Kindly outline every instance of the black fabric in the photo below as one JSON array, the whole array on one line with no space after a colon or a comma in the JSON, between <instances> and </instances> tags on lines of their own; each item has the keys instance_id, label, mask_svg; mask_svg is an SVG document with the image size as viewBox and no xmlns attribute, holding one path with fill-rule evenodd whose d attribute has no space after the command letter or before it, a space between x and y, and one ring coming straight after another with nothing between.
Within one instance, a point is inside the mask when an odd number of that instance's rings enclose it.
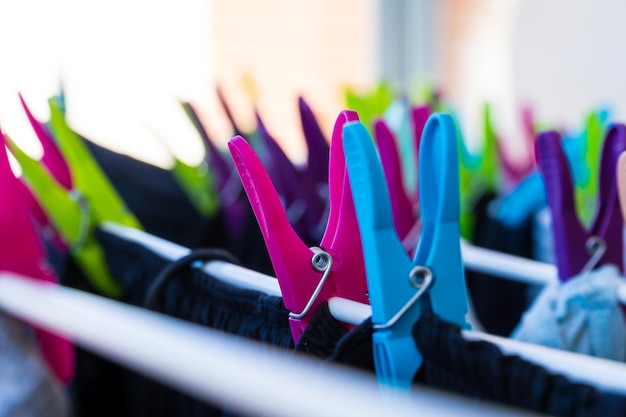
<instances>
[{"instance_id":1,"label":"black fabric","mask_svg":"<svg viewBox=\"0 0 626 417\"><path fill-rule=\"evenodd\" d=\"M478 399L522 408L531 411L560 416L596 416L609 417L626 415L626 397L600 391L588 385L575 383L560 375L553 374L541 367L515 356L504 355L496 346L486 342L468 341L463 338L459 327L442 321L427 308L413 328L413 337L417 347L423 356L423 363L414 379L414 383ZM372 333L372 323L369 319L336 340L326 339L327 346L318 347L317 352L331 352L325 359L330 362L347 365L374 373ZM327 309L320 309L321 316L317 320L327 322L322 328L332 328L335 320Z\"/></svg>"},{"instance_id":2,"label":"black fabric","mask_svg":"<svg viewBox=\"0 0 626 417\"><path fill-rule=\"evenodd\" d=\"M424 362L417 375L415 381L435 388L439 388L480 399L498 402L556 416L622 416L626 414L626 397L614 394L600 392L591 386L575 383L560 375L555 375L540 367L515 356L504 356L497 347L487 342L464 340L459 327L442 321L430 311L426 311L413 329L413 335L417 347L424 357Z\"/></svg>"},{"instance_id":3,"label":"black fabric","mask_svg":"<svg viewBox=\"0 0 626 417\"><path fill-rule=\"evenodd\" d=\"M208 247L227 249L248 268L267 274L273 274L271 262L260 230L250 206L247 203L247 214L244 218L243 234L239 236L229 236L221 210L209 219L201 216L186 194L169 171L110 150L85 139L87 146L102 169L128 207L133 212L147 232L190 248Z\"/></svg>"},{"instance_id":4,"label":"black fabric","mask_svg":"<svg viewBox=\"0 0 626 417\"><path fill-rule=\"evenodd\" d=\"M522 315L529 306L529 285L489 275L466 270L467 289L472 299L476 315L486 332L507 337L519 322ZM494 203L496 197L492 194L485 194L477 203L475 209L475 230L472 243L477 246L501 252L526 258L532 258L532 215L518 227L510 227L500 222L490 213L489 206Z\"/></svg>"},{"instance_id":5,"label":"black fabric","mask_svg":"<svg viewBox=\"0 0 626 417\"><path fill-rule=\"evenodd\" d=\"M270 296L256 291L237 288L214 279L194 266L193 259L218 259L236 262L232 255L220 250L208 250L192 251L191 255L173 263L137 243L126 240L98 229L96 235L104 250L107 264L112 274L124 288L123 302L138 306L143 306L149 289L153 288L156 295L153 308L163 313L202 325L285 348L289 351L294 348L288 321L288 312L284 307L281 297ZM168 417L173 416L226 416L219 405L209 405L155 382L106 360L86 350L78 349L77 369L73 387L75 417L88 416ZM63 280L63 284L91 292L96 292L70 259ZM155 279L160 273L162 277L155 287Z\"/></svg>"},{"instance_id":6,"label":"black fabric","mask_svg":"<svg viewBox=\"0 0 626 417\"><path fill-rule=\"evenodd\" d=\"M206 246L224 248L228 248L228 237L220 215L210 219L201 216L183 190L169 171L110 150L85 139L88 148L102 169L131 211L138 219L147 232L188 247Z\"/></svg>"}]
</instances>

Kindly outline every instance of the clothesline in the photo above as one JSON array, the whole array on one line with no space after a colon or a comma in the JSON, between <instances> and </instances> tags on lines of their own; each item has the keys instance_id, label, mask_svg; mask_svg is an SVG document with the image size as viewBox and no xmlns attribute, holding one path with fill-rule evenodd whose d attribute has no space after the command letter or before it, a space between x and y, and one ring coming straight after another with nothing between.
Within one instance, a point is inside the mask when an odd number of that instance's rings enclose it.
<instances>
[{"instance_id":1,"label":"clothesline","mask_svg":"<svg viewBox=\"0 0 626 417\"><path fill-rule=\"evenodd\" d=\"M398 416L432 415L445 416L527 416L531 414L497 405L475 401L428 389L413 389L407 393L381 389L373 376L327 364L321 367L319 362L224 333L66 287L44 283L9 273L0 273L0 308L26 321L69 336L74 342L105 357L204 400L218 403L238 412L271 416L344 416L348 415L371 416L391 415Z\"/></svg>"},{"instance_id":2,"label":"clothesline","mask_svg":"<svg viewBox=\"0 0 626 417\"><path fill-rule=\"evenodd\" d=\"M475 331L464 331L464 338L472 340L483 340L493 343L509 354L515 354L560 374L567 375L570 379L614 392L626 394L626 364L516 341ZM280 295L280 289L275 278L222 261L210 261L203 268L208 274L225 280L231 284L262 291L266 288L270 289L269 294ZM170 260L176 260L188 254L190 250L181 246L139 230L111 223L106 223L101 227L106 231L122 238L140 243ZM332 314L338 320L357 325L371 316L371 306L340 298L334 297L329 300L329 306ZM463 244L464 250L463 255L470 258L475 266L483 266L485 272L497 273L504 272L504 261L499 265L491 260L500 256L497 252L482 249ZM535 272L543 270L538 276L545 278L545 283L556 282L556 269L552 270L553 275L548 275L551 265L529 260L531 267L526 270ZM514 267L522 265L524 259L508 255L506 259L510 258L517 263Z\"/></svg>"}]
</instances>

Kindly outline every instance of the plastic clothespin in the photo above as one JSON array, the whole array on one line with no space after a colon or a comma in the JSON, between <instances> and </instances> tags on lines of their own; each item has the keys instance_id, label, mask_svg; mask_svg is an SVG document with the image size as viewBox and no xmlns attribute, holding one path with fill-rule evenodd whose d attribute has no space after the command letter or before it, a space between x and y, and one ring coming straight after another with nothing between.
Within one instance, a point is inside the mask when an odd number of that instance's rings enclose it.
<instances>
[{"instance_id":1,"label":"plastic clothespin","mask_svg":"<svg viewBox=\"0 0 626 417\"><path fill-rule=\"evenodd\" d=\"M33 160L16 145L9 140L10 149L22 168L23 176L62 238L70 247L70 251L83 271L94 287L104 294L116 298L121 295L122 289L108 271L103 253L93 233L96 226L105 221L109 221L141 229L139 221L129 211L93 158L79 136L69 128L59 106L54 100L50 100L51 126L57 138L57 143L70 171L72 180L72 188L68 189L54 179L50 172L37 161Z\"/></svg>"},{"instance_id":2,"label":"plastic clothespin","mask_svg":"<svg viewBox=\"0 0 626 417\"><path fill-rule=\"evenodd\" d=\"M330 211L324 234L318 247L309 247L299 238L290 224L285 210L267 172L249 144L240 136L229 141L229 148L260 227L283 295L285 307L292 312L289 319L293 338L297 342L320 304L331 297L336 296L368 304L364 264L358 226L346 170L341 138L342 127L346 122L359 120L354 111L342 111L336 121L330 146L329 184Z\"/></svg>"},{"instance_id":3,"label":"plastic clothespin","mask_svg":"<svg viewBox=\"0 0 626 417\"><path fill-rule=\"evenodd\" d=\"M391 130L383 119L379 118L374 120L374 136L384 171L387 185L389 190L391 204L396 231L401 239L405 239L418 220L414 213L414 206L407 193L404 183L401 163L395 138Z\"/></svg>"},{"instance_id":4,"label":"plastic clothespin","mask_svg":"<svg viewBox=\"0 0 626 417\"><path fill-rule=\"evenodd\" d=\"M404 97L398 97L387 108L384 114L384 118L388 126L395 136L400 157L404 184L411 190L417 189L417 176L416 171L417 161L414 157L415 153L415 146L413 133L411 123L411 111L408 100ZM370 132L374 133L374 124L377 116L372 122L372 126Z\"/></svg>"},{"instance_id":5,"label":"plastic clothespin","mask_svg":"<svg viewBox=\"0 0 626 417\"><path fill-rule=\"evenodd\" d=\"M243 193L243 188L239 180L234 167L231 161L223 156L220 150L209 135L201 121L195 108L190 102L181 102L183 109L203 140L207 163L213 173L217 189L219 204L222 208L222 213L226 221L227 229L232 236L240 236L244 233L245 217L248 212L248 203Z\"/></svg>"},{"instance_id":6,"label":"plastic clothespin","mask_svg":"<svg viewBox=\"0 0 626 417\"><path fill-rule=\"evenodd\" d=\"M373 89L362 93L359 93L349 88L345 90L345 98L347 107L356 111L359 115L360 120L369 130L372 129L372 125L374 118L381 116L392 103L396 96L390 83L381 80Z\"/></svg>"},{"instance_id":7,"label":"plastic clothespin","mask_svg":"<svg viewBox=\"0 0 626 417\"><path fill-rule=\"evenodd\" d=\"M153 135L168 151L174 162L173 166L170 169L170 173L200 215L206 218L210 218L215 215L219 205L217 193L215 189L215 182L213 173L209 168L205 157L198 165L191 165L186 163L176 156L174 150L168 142L152 129L149 129Z\"/></svg>"},{"instance_id":8,"label":"plastic clothespin","mask_svg":"<svg viewBox=\"0 0 626 417\"><path fill-rule=\"evenodd\" d=\"M534 130L531 108L522 108L522 120L524 133L523 137L525 146L527 151L527 157L520 162L514 162L501 138L495 132L490 116L488 116L486 129L490 130L496 138L496 143L498 159L500 163L501 172L505 183L514 187L534 169L534 136L530 136Z\"/></svg>"},{"instance_id":9,"label":"plastic clothespin","mask_svg":"<svg viewBox=\"0 0 626 417\"><path fill-rule=\"evenodd\" d=\"M307 174L315 184L327 188L328 184L329 160L329 145L310 107L303 97L299 97L298 102L301 124L308 150L307 161Z\"/></svg>"},{"instance_id":10,"label":"plastic clothespin","mask_svg":"<svg viewBox=\"0 0 626 417\"><path fill-rule=\"evenodd\" d=\"M296 168L273 137L269 133L257 112L256 116L259 136L266 149L269 167L268 172L279 194L283 198L290 221L299 236L307 243L317 242L321 238L319 225L326 209L326 198L319 194L314 178L307 177L306 173Z\"/></svg>"},{"instance_id":11,"label":"plastic clothespin","mask_svg":"<svg viewBox=\"0 0 626 417\"><path fill-rule=\"evenodd\" d=\"M574 188L566 156L562 148L560 135L555 131L544 132L539 135L536 147L538 163L544 178L551 215L554 234L556 262L560 280L565 281L581 273L587 272L600 265L611 263L623 271L623 246L622 237L623 221L619 207L616 172L619 155L626 149L626 126L619 124L610 126L602 151L599 178L599 194L596 215L589 229L585 229L576 211Z\"/></svg>"},{"instance_id":12,"label":"plastic clothespin","mask_svg":"<svg viewBox=\"0 0 626 417\"><path fill-rule=\"evenodd\" d=\"M19 92L18 95L29 122L42 146L43 150L41 161L48 170L58 182L66 188L71 188L72 184L69 169L55 142L46 125L35 118L20 92ZM24 192L23 197L30 213L35 219L41 229L45 231L50 241L55 247L65 253L68 248L64 241L52 225L47 215L35 197L32 192L24 182L20 181L20 185Z\"/></svg>"},{"instance_id":13,"label":"plastic clothespin","mask_svg":"<svg viewBox=\"0 0 626 417\"><path fill-rule=\"evenodd\" d=\"M10 166L6 151L4 135L0 131L0 192L3 202L0 206L0 270L15 273L37 280L53 283L58 282L52 268L48 263L44 254L43 247L29 218L19 181L15 177ZM57 377L66 384L73 378L75 361L73 347L66 338L35 328L35 332L42 352Z\"/></svg>"},{"instance_id":14,"label":"plastic clothespin","mask_svg":"<svg viewBox=\"0 0 626 417\"><path fill-rule=\"evenodd\" d=\"M469 311L460 246L459 219L459 193L456 127L451 117L444 114L434 114L429 119L422 138L419 165L419 188L422 213L422 233L414 260L408 257L395 231L384 175L374 146L364 126L359 123L349 123L344 128L344 144L350 181L354 192L355 207L361 233L372 312L374 353L377 376L382 383L395 386L409 387L423 360L415 345L412 335L412 327L418 320L425 305L423 295L427 294L433 311L444 320L469 329L465 316Z\"/></svg>"},{"instance_id":15,"label":"plastic clothespin","mask_svg":"<svg viewBox=\"0 0 626 417\"><path fill-rule=\"evenodd\" d=\"M56 144L52 135L45 124L37 120L33 115L22 95L18 94L23 108L32 127L35 132L37 137L43 148L43 153L41 161L47 168L56 180L67 189L72 188L72 182L70 170Z\"/></svg>"}]
</instances>

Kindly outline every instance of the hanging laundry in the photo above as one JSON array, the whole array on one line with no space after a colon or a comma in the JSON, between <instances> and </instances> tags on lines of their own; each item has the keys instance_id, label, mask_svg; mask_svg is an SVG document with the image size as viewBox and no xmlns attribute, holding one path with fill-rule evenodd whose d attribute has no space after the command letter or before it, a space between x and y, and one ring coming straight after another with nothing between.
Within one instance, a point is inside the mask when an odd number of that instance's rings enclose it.
<instances>
[{"instance_id":1,"label":"hanging laundry","mask_svg":"<svg viewBox=\"0 0 626 417\"><path fill-rule=\"evenodd\" d=\"M511 335L513 339L623 362L626 362L626 325L621 304L617 297L617 289L624 280L618 269L612 265L605 265L593 271L581 274L560 285L556 283L544 289L528 311L524 314L522 319Z\"/></svg>"}]
</instances>

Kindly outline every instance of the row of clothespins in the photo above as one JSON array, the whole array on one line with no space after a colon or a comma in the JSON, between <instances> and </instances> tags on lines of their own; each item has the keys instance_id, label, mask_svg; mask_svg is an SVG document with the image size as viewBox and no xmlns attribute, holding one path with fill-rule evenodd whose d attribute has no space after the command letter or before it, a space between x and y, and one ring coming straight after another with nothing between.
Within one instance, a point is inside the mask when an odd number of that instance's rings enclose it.
<instances>
[{"instance_id":1,"label":"row of clothespins","mask_svg":"<svg viewBox=\"0 0 626 417\"><path fill-rule=\"evenodd\" d=\"M299 105L309 152L307 167L298 167L289 160L258 118L258 131L248 137L250 144L240 135L228 143L234 165L208 137L191 103L182 104L203 138L208 150L205 164L193 168L177 160L172 171L200 212L209 217L219 206L228 219L229 233L237 234L247 199L240 190L245 189L263 234L290 318L294 340L298 339L317 307L332 296L371 305L379 356L376 361L381 380L406 386L419 366L419 355L410 339L410 326L419 318L421 297L427 290L432 308L440 317L465 328L468 309L460 247L464 203L471 200L461 188L476 189L479 175L467 176L473 170L484 170L482 181L497 181L492 157L482 156L464 164L464 149L457 124L451 116L432 112L440 103L405 108L405 114L412 129L413 155L397 150L403 146L384 119L375 119L371 125L359 122L360 112L342 111L336 122L329 145L310 108L301 98ZM2 192L11 203L2 207L2 230L8 244L4 270L54 282L53 272L42 266L45 256L31 223L30 215L48 238L70 251L93 285L108 297L120 297L121 288L107 270L104 255L95 238L94 229L106 221L141 229L140 223L128 209L88 151L80 136L67 125L63 99L49 99L50 121L44 124L33 117L23 99L23 107L44 149L42 161L34 161L6 136L7 145L22 167L24 181L18 181L11 172L5 151L1 159ZM559 276L564 280L603 263L615 263L622 270L622 219L618 204L616 167L620 153L626 150L626 127L613 124L607 131L602 153L599 183L598 214L589 230L578 218L570 169L579 153L565 151L569 142L554 131L537 135L538 161L552 214ZM73 361L70 346L62 338L41 332L42 348L63 380L70 378ZM413 188L405 185L405 167L414 167L418 181ZM503 147L485 147L485 156ZM495 135L489 126L487 137L493 142ZM583 138L591 144L591 127ZM486 127L490 125L489 110L485 112ZM531 164L524 183L533 176ZM232 175L236 169L242 181Z\"/></svg>"}]
</instances>

